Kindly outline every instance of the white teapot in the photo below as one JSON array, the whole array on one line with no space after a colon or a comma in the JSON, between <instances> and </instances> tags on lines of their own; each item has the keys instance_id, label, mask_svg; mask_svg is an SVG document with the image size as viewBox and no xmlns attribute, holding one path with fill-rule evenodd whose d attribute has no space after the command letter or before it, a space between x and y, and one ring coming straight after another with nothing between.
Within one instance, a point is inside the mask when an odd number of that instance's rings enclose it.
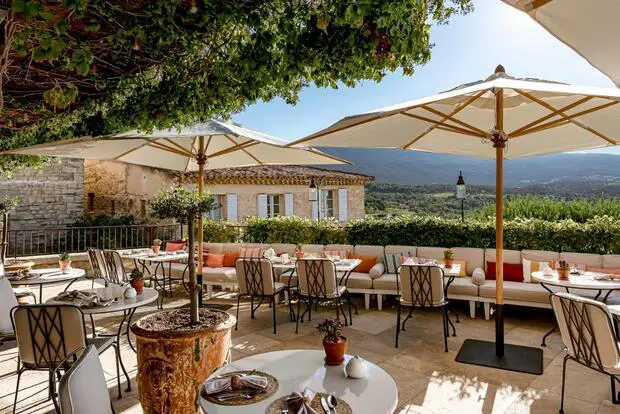
<instances>
[{"instance_id":1,"label":"white teapot","mask_svg":"<svg viewBox=\"0 0 620 414\"><path fill-rule=\"evenodd\" d=\"M357 379L366 378L368 375L368 369L366 361L361 358L357 355L350 359L345 368L345 372L348 377Z\"/></svg>"},{"instance_id":2,"label":"white teapot","mask_svg":"<svg viewBox=\"0 0 620 414\"><path fill-rule=\"evenodd\" d=\"M129 299L129 298L133 298L137 296L137 291L132 287L128 287L124 290L123 294L124 298Z\"/></svg>"}]
</instances>

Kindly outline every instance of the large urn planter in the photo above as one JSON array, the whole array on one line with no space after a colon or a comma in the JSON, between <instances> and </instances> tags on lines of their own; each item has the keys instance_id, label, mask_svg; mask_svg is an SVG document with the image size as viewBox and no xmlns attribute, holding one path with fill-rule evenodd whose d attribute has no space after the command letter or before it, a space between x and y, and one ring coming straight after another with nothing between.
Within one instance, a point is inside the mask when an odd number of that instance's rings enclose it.
<instances>
[{"instance_id":1,"label":"large urn planter","mask_svg":"<svg viewBox=\"0 0 620 414\"><path fill-rule=\"evenodd\" d=\"M157 313L143 317L130 326L132 331L136 336L138 372L137 377L140 402L145 414L167 413L174 414L187 414L199 412L199 397L202 384L210 374L230 361L231 331L236 322L236 318L226 312L212 309L200 309L200 322L196 325L190 324L190 309L177 309Z\"/></svg>"}]
</instances>

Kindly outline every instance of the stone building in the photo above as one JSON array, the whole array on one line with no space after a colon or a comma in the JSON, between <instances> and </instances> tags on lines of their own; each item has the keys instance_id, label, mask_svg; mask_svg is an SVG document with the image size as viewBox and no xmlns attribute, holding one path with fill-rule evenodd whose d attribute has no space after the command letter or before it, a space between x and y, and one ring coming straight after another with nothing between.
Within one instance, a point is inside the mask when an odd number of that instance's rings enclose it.
<instances>
[{"instance_id":1,"label":"stone building","mask_svg":"<svg viewBox=\"0 0 620 414\"><path fill-rule=\"evenodd\" d=\"M333 217L340 221L364 218L364 186L374 179L369 176L311 167L293 166L257 166L250 167L210 170L206 170L205 189L215 196L220 207L212 213L212 218L241 222L250 216L268 217L293 215L312 218ZM109 161L85 161L84 180L84 212L88 215L107 215L132 214L141 222L151 222L149 200L161 190L182 182L179 173L136 165ZM313 178L320 188L320 202L309 203L309 186ZM197 177L190 175L182 183L193 186Z\"/></svg>"}]
</instances>

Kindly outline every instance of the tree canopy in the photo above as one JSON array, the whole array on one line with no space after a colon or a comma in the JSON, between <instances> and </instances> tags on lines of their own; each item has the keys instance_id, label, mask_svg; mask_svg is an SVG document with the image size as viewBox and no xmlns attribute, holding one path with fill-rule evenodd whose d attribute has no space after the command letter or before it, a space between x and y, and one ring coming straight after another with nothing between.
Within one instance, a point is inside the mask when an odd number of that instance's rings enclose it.
<instances>
[{"instance_id":1,"label":"tree canopy","mask_svg":"<svg viewBox=\"0 0 620 414\"><path fill-rule=\"evenodd\" d=\"M349 86L362 79L380 80L387 72L402 68L405 74L412 74L415 67L430 60L430 25L447 22L452 15L467 13L473 8L470 0L66 0L9 0L7 9L0 4L0 150L78 136L107 134L134 128L145 130L177 126L218 116L226 117L250 104L279 97L294 105L301 89L311 83L321 87L337 87L340 82ZM11 158L4 161L4 169L12 167Z\"/></svg>"}]
</instances>

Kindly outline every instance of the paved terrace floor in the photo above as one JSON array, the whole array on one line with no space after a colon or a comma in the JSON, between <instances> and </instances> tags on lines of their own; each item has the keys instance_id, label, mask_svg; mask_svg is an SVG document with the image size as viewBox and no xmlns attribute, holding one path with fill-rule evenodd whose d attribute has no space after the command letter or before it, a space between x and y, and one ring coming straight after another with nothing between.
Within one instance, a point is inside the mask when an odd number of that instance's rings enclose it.
<instances>
[{"instance_id":1,"label":"paved terrace floor","mask_svg":"<svg viewBox=\"0 0 620 414\"><path fill-rule=\"evenodd\" d=\"M439 312L419 312L408 322L407 331L401 333L399 349L394 348L396 318L394 309L388 305L380 312L376 310L364 311L361 298L357 299L360 314L355 318L353 326L346 327L344 333L349 339L349 354L356 354L383 367L397 382L399 394L398 414L425 413L551 413L559 410L563 348L559 334L552 334L544 351L544 375L538 376L497 370L458 363L454 361L459 348L466 338L491 339L494 334L494 321L485 321L479 308L477 320L465 316L466 304L457 304L462 321L457 326L457 336L449 338L449 353L443 351L442 326ZM239 359L253 354L286 349L321 349L321 337L314 332L314 325L320 318L334 315L333 309L320 308L318 313L313 312L313 322L300 325L300 334L294 334L295 324L288 322L287 306L278 305L278 335L272 334L270 309L265 305L256 314L257 320L250 320L248 301L242 305L238 331L233 331L233 359ZM620 413L620 408L611 404L610 397L610 383L608 377L569 362L565 413ZM550 329L553 323L552 311L520 308L509 308L506 313L506 341L512 343L539 347L542 335ZM132 380L132 392L124 394L121 400L116 399L114 352L110 349L101 356L113 402L117 413L142 413L136 391L136 356L122 339L123 358ZM46 401L47 373L27 372L22 376L17 413L52 413L53 409L50 401ZM6 344L0 350L0 413L11 413L16 380L15 370L17 354L14 345ZM210 303L233 305L237 301L231 292L220 292ZM98 318L98 327L112 331L121 318L116 316ZM177 289L175 297L166 300L165 308L180 306L187 302L182 289ZM155 311L154 307L140 309L141 315ZM56 293L50 287L44 296L49 297ZM89 288L89 282L80 282L79 288Z\"/></svg>"}]
</instances>

